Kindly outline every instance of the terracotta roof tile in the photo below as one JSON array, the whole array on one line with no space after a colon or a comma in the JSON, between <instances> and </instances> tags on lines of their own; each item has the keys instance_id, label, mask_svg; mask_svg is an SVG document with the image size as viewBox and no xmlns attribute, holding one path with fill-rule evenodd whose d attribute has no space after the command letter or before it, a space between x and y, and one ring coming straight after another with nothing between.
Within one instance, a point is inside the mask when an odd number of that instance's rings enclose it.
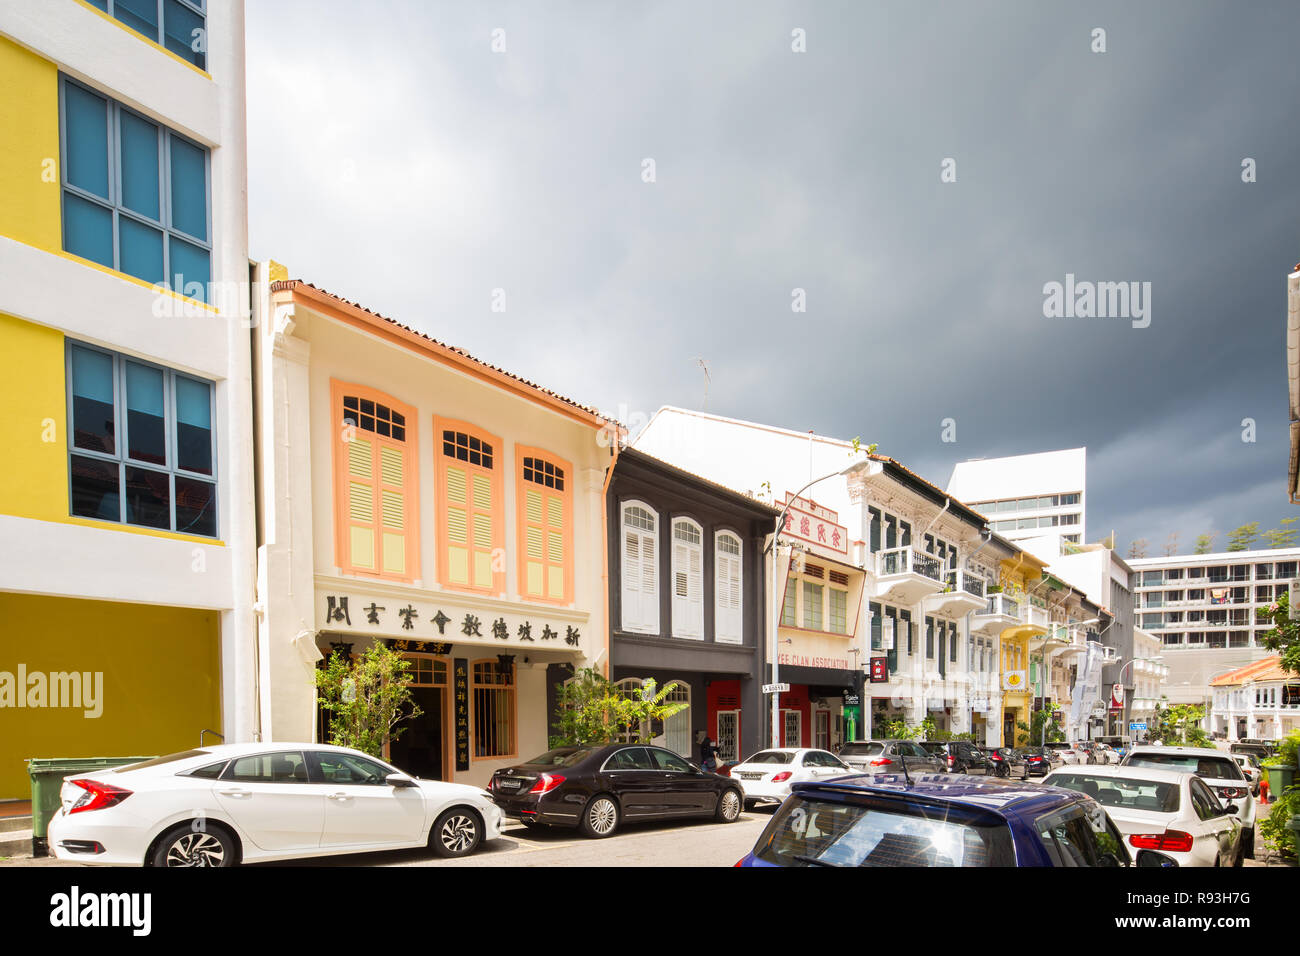
<instances>
[{"instance_id":1,"label":"terracotta roof tile","mask_svg":"<svg viewBox=\"0 0 1300 956\"><path fill-rule=\"evenodd\" d=\"M1281 668L1281 655L1274 655L1225 673L1215 678L1210 682L1210 686L1234 686L1253 681L1269 681L1295 679L1296 675L1287 673Z\"/></svg>"}]
</instances>

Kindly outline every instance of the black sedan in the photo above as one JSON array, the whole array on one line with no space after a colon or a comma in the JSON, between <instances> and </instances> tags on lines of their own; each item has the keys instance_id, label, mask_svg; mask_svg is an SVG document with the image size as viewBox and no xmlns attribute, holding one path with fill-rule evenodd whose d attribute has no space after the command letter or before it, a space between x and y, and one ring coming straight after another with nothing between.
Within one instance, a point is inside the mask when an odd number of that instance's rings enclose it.
<instances>
[{"instance_id":1,"label":"black sedan","mask_svg":"<svg viewBox=\"0 0 1300 956\"><path fill-rule=\"evenodd\" d=\"M735 780L706 772L664 748L638 744L558 747L527 762L495 772L487 789L504 814L529 826L551 825L577 828L589 837L608 837L624 822L685 817L710 817L722 822L735 822L743 810L743 793Z\"/></svg>"},{"instance_id":2,"label":"black sedan","mask_svg":"<svg viewBox=\"0 0 1300 956\"><path fill-rule=\"evenodd\" d=\"M993 768L993 774L998 777L1008 777L1017 776L1023 780L1028 779L1028 770L1023 756L1016 750L1009 748L982 747L981 750L989 760Z\"/></svg>"}]
</instances>

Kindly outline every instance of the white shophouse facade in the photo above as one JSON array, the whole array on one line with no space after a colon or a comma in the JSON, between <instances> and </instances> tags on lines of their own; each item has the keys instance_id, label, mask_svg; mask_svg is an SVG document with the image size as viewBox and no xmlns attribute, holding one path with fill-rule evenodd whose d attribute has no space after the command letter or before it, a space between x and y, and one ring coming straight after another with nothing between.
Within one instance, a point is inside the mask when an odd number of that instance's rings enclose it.
<instances>
[{"instance_id":1,"label":"white shophouse facade","mask_svg":"<svg viewBox=\"0 0 1300 956\"><path fill-rule=\"evenodd\" d=\"M918 723L928 716L941 728L960 733L972 731L973 705L997 714L998 633L1012 618L998 615L986 629L973 630L972 620L987 609L986 583L996 580L1001 553L989 543L982 518L937 488L885 456L872 456L864 470L850 477L827 478L803 492L802 512L810 518L808 535L800 525L787 525L781 541L795 548L793 561L783 553L774 581L783 590L777 648L768 648L769 663L777 653L797 667L812 663L864 677L864 699L857 730L859 738L871 736L873 714ZM843 470L858 453L851 442L672 407L660 409L632 443L638 448L719 483L760 495L770 492L779 507L811 480ZM831 572L838 574L858 618L842 623L805 610L809 594L818 608ZM834 706L829 687L819 688L816 675L806 675L810 707ZM883 661L888 680L871 681L871 660ZM993 742L999 743L1000 721L992 720ZM843 527L844 541L835 543L836 527ZM824 541L816 532L819 524L826 528Z\"/></svg>"},{"instance_id":2,"label":"white shophouse facade","mask_svg":"<svg viewBox=\"0 0 1300 956\"><path fill-rule=\"evenodd\" d=\"M607 663L603 552L605 479L616 437L595 412L304 282L287 279L282 266L259 265L268 292L260 304L256 386L263 467L258 581L263 678L272 691L264 721L268 740L309 740L326 736L325 722L317 712L313 676L321 657L336 649L356 656L379 641L405 654L412 664L416 702L423 712L390 748L392 762L421 776L484 785L494 770L547 750L552 690L573 668Z\"/></svg>"}]
</instances>

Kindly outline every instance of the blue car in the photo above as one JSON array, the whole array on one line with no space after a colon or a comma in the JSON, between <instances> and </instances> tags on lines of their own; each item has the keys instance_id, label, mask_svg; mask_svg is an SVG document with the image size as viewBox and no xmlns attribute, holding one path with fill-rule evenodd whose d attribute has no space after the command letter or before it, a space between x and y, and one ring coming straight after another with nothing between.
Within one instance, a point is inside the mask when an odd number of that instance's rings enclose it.
<instances>
[{"instance_id":1,"label":"blue car","mask_svg":"<svg viewBox=\"0 0 1300 956\"><path fill-rule=\"evenodd\" d=\"M853 775L828 781L797 783L763 832L752 851L736 866L1065 866L1132 866L1123 838L1100 805L1083 794L1043 785L946 774Z\"/></svg>"}]
</instances>

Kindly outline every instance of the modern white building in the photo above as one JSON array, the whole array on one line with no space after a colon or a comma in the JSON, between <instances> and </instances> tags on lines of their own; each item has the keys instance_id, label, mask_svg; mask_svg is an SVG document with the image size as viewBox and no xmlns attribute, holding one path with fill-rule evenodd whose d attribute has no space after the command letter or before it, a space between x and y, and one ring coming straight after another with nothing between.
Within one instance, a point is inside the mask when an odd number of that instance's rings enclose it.
<instances>
[{"instance_id":1,"label":"modern white building","mask_svg":"<svg viewBox=\"0 0 1300 956\"><path fill-rule=\"evenodd\" d=\"M1300 548L1290 548L1129 559L1139 627L1160 637L1169 674L1166 690L1171 703L1205 705L1211 698L1211 681L1219 675L1255 662L1268 655L1261 642L1272 623L1257 616L1256 609L1274 601L1300 573Z\"/></svg>"},{"instance_id":2,"label":"modern white building","mask_svg":"<svg viewBox=\"0 0 1300 956\"><path fill-rule=\"evenodd\" d=\"M254 611L254 525L245 144L244 7L242 0L44 0L0 3L0 404L5 463L0 481L0 799L28 796L25 758L168 753L219 739L245 741L259 734Z\"/></svg>"},{"instance_id":3,"label":"modern white building","mask_svg":"<svg viewBox=\"0 0 1300 956\"><path fill-rule=\"evenodd\" d=\"M1012 541L1045 536L1058 536L1066 542L1078 544L1086 540L1086 448L1071 449L991 459L975 459L957 463L946 490L987 517L993 530Z\"/></svg>"}]
</instances>

